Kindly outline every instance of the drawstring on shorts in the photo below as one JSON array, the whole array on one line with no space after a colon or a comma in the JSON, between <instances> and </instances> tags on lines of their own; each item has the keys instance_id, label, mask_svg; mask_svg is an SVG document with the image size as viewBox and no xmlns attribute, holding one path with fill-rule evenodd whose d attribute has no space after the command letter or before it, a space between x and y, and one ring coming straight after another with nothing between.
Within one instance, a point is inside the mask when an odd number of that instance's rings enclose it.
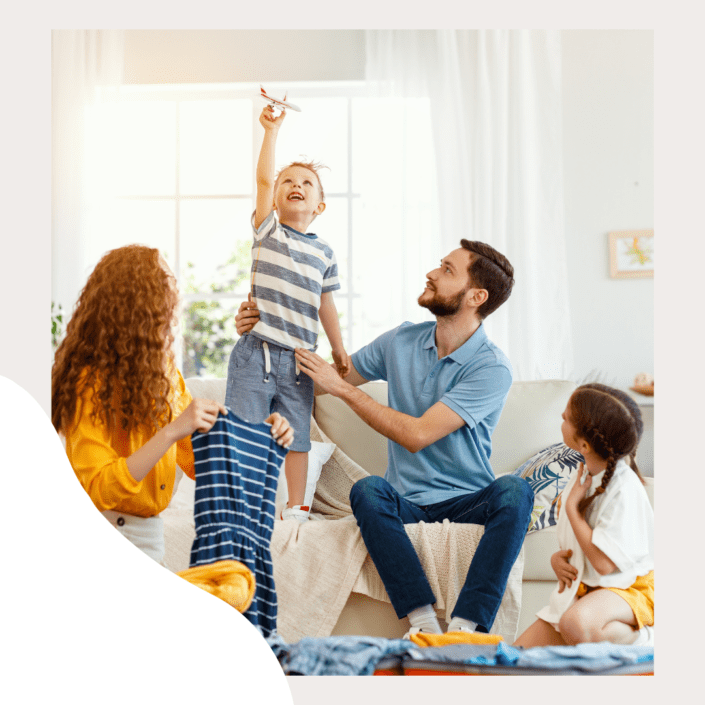
<instances>
[{"instance_id":1,"label":"drawstring on shorts","mask_svg":"<svg viewBox=\"0 0 705 705\"><path fill-rule=\"evenodd\" d=\"M262 341L262 345L264 357L265 367L265 372L264 383L268 383L271 370L271 360L268 345L266 341Z\"/></svg>"},{"instance_id":2,"label":"drawstring on shorts","mask_svg":"<svg viewBox=\"0 0 705 705\"><path fill-rule=\"evenodd\" d=\"M265 374L263 382L268 384L271 371L271 358L268 343L265 341L261 341L263 352L265 368ZM296 384L300 386L300 380L301 370L298 361L295 357Z\"/></svg>"}]
</instances>

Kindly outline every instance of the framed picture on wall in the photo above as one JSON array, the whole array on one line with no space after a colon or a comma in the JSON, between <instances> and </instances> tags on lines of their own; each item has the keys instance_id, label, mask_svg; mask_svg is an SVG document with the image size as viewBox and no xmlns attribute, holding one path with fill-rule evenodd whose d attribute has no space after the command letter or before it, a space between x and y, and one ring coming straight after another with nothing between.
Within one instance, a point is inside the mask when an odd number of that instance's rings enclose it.
<instances>
[{"instance_id":1,"label":"framed picture on wall","mask_svg":"<svg viewBox=\"0 0 705 705\"><path fill-rule=\"evenodd\" d=\"M654 278L654 230L630 230L628 231L614 231L609 233L610 265L610 277L615 278Z\"/></svg>"}]
</instances>

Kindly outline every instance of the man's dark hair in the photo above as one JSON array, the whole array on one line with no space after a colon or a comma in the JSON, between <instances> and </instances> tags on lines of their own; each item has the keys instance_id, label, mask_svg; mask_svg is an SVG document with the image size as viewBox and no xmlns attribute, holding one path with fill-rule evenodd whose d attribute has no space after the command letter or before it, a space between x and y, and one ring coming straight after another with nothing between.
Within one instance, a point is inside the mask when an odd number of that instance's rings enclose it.
<instances>
[{"instance_id":1,"label":"man's dark hair","mask_svg":"<svg viewBox=\"0 0 705 705\"><path fill-rule=\"evenodd\" d=\"M488 294L487 301L480 306L476 312L482 320L492 313L509 298L514 284L514 269L505 256L486 243L461 239L460 243L463 248L471 253L471 262L468 268L468 272L472 286L487 290Z\"/></svg>"}]
</instances>

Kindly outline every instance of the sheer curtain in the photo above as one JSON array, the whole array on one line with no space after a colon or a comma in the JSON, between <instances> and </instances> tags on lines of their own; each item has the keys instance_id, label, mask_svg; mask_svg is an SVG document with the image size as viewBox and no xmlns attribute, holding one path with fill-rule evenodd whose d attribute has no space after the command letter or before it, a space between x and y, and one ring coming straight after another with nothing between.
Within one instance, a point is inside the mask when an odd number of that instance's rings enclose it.
<instances>
[{"instance_id":1,"label":"sheer curtain","mask_svg":"<svg viewBox=\"0 0 705 705\"><path fill-rule=\"evenodd\" d=\"M515 267L515 288L509 301L487 319L486 327L491 338L510 356L517 380L568 377L573 367L563 220L561 65L560 33L556 31L522 30L367 30L366 35L367 58L366 79L382 95L430 98L432 135L435 150L441 250L444 254L458 247L460 238L485 241L506 255Z\"/></svg>"},{"instance_id":2,"label":"sheer curtain","mask_svg":"<svg viewBox=\"0 0 705 705\"><path fill-rule=\"evenodd\" d=\"M112 98L111 91L116 91L122 82L124 55L124 32L120 30L52 30L52 300L62 306L67 321L88 274L89 233L88 228L88 186L86 176L86 111L89 106Z\"/></svg>"}]
</instances>

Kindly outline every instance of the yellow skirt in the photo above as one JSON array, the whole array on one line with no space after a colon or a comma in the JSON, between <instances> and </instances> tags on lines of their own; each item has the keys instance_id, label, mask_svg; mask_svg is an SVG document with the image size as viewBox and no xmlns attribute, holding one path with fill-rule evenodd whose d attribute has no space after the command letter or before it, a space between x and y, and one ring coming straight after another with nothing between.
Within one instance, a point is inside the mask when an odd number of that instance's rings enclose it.
<instances>
[{"instance_id":1,"label":"yellow skirt","mask_svg":"<svg viewBox=\"0 0 705 705\"><path fill-rule=\"evenodd\" d=\"M577 592L578 598L596 589L607 589L613 591L625 600L630 606L635 616L638 630L646 625L650 626L654 625L654 570L644 576L640 576L629 588L623 589L611 587L607 588L602 588L594 586L588 586L581 582Z\"/></svg>"}]
</instances>

